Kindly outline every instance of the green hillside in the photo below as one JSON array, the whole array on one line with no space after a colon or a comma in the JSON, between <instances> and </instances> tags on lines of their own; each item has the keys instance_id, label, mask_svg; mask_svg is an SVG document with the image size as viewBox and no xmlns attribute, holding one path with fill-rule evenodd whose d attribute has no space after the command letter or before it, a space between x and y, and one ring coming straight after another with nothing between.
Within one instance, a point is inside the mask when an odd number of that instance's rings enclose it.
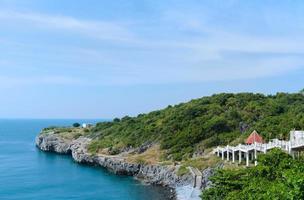
<instances>
[{"instance_id":1,"label":"green hillside","mask_svg":"<svg viewBox=\"0 0 304 200\"><path fill-rule=\"evenodd\" d=\"M109 148L112 154L118 153L123 149L129 147L138 147L145 143L151 142L160 144L161 149L165 150L167 159L181 160L190 156L196 151L201 151L219 145L225 145L233 142L237 142L237 138L245 138L251 131L255 129L266 139L277 137L282 139L288 137L289 131L294 128L299 129L304 129L304 95L301 93L278 93L275 95L268 95L248 93L231 94L223 93L193 100L187 103L182 103L175 106L169 106L165 109L156 111L146 114L141 114L136 117L130 117L126 116L121 119L116 118L111 122L105 122L99 123L93 129L90 134L94 139L89 148L90 152L97 152L104 148Z\"/></svg>"}]
</instances>

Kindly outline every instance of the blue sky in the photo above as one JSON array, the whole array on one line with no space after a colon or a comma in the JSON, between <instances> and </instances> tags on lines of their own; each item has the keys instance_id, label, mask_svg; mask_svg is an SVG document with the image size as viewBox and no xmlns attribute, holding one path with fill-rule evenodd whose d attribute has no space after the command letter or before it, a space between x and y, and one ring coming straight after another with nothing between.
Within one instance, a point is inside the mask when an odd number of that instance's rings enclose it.
<instances>
[{"instance_id":1,"label":"blue sky","mask_svg":"<svg viewBox=\"0 0 304 200\"><path fill-rule=\"evenodd\" d=\"M295 0L259 0L255 1L219 0L86 0L0 0L0 93L0 118L108 118L134 115L192 99L220 92L260 92L268 94L279 91L296 92L304 87L304 2Z\"/></svg>"}]
</instances>

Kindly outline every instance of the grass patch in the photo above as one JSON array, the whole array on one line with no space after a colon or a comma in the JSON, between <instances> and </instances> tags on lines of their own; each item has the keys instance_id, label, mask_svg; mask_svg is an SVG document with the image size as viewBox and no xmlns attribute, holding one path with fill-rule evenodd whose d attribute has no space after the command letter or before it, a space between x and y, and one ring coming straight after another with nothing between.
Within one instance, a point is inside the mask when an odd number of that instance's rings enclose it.
<instances>
[{"instance_id":1,"label":"grass patch","mask_svg":"<svg viewBox=\"0 0 304 200\"><path fill-rule=\"evenodd\" d=\"M217 163L221 162L221 159L215 156L212 156L208 157L203 157L199 158L191 159L184 161L182 161L182 165L186 166L190 166L196 168L200 170L203 170L209 167L215 166Z\"/></svg>"},{"instance_id":2,"label":"grass patch","mask_svg":"<svg viewBox=\"0 0 304 200\"><path fill-rule=\"evenodd\" d=\"M149 164L157 164L159 163L163 153L160 149L160 147L159 145L155 145L148 149L144 152L140 154L129 155L127 158L127 161L131 163Z\"/></svg>"},{"instance_id":3,"label":"grass patch","mask_svg":"<svg viewBox=\"0 0 304 200\"><path fill-rule=\"evenodd\" d=\"M175 164L171 161L163 161L159 163L161 166L167 166Z\"/></svg>"},{"instance_id":4,"label":"grass patch","mask_svg":"<svg viewBox=\"0 0 304 200\"><path fill-rule=\"evenodd\" d=\"M86 136L86 135L90 134L90 130L86 128L86 129L81 128L61 127L51 127L43 129L43 130L41 134L56 134L65 139L71 140L76 139L82 136Z\"/></svg>"},{"instance_id":5,"label":"grass patch","mask_svg":"<svg viewBox=\"0 0 304 200\"><path fill-rule=\"evenodd\" d=\"M189 169L185 166L183 165L181 166L180 166L177 172L178 177L179 176L182 176L189 173Z\"/></svg>"},{"instance_id":6,"label":"grass patch","mask_svg":"<svg viewBox=\"0 0 304 200\"><path fill-rule=\"evenodd\" d=\"M90 153L97 153L101 152L105 149L109 149L109 153L111 148L112 150L113 146L113 143L111 139L105 139L103 140L94 140L89 144L88 149Z\"/></svg>"}]
</instances>

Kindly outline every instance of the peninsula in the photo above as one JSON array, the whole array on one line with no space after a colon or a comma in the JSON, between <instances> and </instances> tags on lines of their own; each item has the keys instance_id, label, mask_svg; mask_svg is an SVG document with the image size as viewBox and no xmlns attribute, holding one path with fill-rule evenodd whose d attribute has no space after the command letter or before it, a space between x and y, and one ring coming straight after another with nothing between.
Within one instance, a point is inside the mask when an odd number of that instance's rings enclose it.
<instances>
[{"instance_id":1,"label":"peninsula","mask_svg":"<svg viewBox=\"0 0 304 200\"><path fill-rule=\"evenodd\" d=\"M51 151L64 154L71 154L74 160L80 163L96 165L103 167L117 174L133 176L148 183L165 186L176 190L176 194L184 188L188 188L186 195L188 199L198 199L201 191L207 189L206 197L211 198L213 194L209 188L213 189L219 183L209 178L216 172L215 177L219 176L219 172L223 173L232 168L237 171L247 168L241 162L233 163L223 160L214 154L223 155L226 145L236 146L244 142L247 137L256 129L266 143L274 138L287 139L291 130L295 129L304 130L304 97L303 92L298 93L278 93L274 95L268 95L248 93L223 93L192 100L187 103L183 103L146 114L141 114L136 117L125 116L121 119L117 118L109 122L100 122L93 126L81 127L55 127L44 128L36 140L37 147L44 151ZM276 155L283 155L289 158L287 153L276 153ZM236 189L233 192L243 192Z\"/></svg>"}]
</instances>

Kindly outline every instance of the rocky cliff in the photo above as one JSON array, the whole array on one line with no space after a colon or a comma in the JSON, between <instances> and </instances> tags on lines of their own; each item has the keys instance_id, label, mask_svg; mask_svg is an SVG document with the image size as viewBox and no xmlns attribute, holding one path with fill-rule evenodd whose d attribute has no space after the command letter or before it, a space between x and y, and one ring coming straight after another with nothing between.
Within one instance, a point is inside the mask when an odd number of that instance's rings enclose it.
<instances>
[{"instance_id":1,"label":"rocky cliff","mask_svg":"<svg viewBox=\"0 0 304 200\"><path fill-rule=\"evenodd\" d=\"M91 139L85 137L81 137L75 140L68 140L63 138L58 135L51 132L41 134L36 137L36 144L38 148L44 151L48 151L63 154L71 154L73 158L76 162L88 164L97 165L105 168L115 173L116 174L133 176L146 182L152 184L166 186L171 187L175 187L185 185L192 185L193 179L191 175L186 175L181 177L176 175L178 167L170 166L146 165L131 163L126 162L124 158L119 156L115 156L93 155L87 152L87 146L91 140Z\"/></svg>"}]
</instances>

